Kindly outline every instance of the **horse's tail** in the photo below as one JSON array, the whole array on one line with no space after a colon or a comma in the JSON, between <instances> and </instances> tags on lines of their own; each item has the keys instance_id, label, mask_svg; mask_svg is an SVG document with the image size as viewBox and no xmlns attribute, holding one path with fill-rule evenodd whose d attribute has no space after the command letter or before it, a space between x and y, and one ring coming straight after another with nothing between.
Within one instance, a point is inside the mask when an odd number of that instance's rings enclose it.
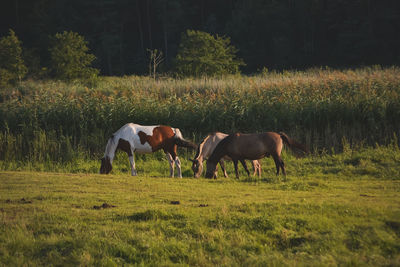
<instances>
[{"instance_id":1,"label":"horse's tail","mask_svg":"<svg viewBox=\"0 0 400 267\"><path fill-rule=\"evenodd\" d=\"M306 153L309 153L309 151L307 147L303 145L288 137L285 133L281 132L279 132L279 134L284 143L288 145L291 150L294 151L294 148L298 149Z\"/></svg>"},{"instance_id":2,"label":"horse's tail","mask_svg":"<svg viewBox=\"0 0 400 267\"><path fill-rule=\"evenodd\" d=\"M197 145L192 142L189 141L183 138L182 134L178 128L175 128L175 134L174 139L175 143L177 146L190 148L197 149Z\"/></svg>"}]
</instances>

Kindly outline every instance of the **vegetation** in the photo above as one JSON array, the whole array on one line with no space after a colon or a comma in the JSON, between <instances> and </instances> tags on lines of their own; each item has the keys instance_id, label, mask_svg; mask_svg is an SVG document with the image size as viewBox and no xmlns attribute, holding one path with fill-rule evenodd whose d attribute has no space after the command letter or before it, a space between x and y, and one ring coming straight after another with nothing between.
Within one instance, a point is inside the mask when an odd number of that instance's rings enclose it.
<instances>
[{"instance_id":1,"label":"vegetation","mask_svg":"<svg viewBox=\"0 0 400 267\"><path fill-rule=\"evenodd\" d=\"M177 69L178 73L184 76L194 76L198 77L205 76L215 76L227 74L235 74L239 72L239 66L244 65L243 61L236 58L236 54L237 50L230 43L230 39L218 36L213 36L207 33L198 31L188 30L182 36L181 41L176 59Z\"/></svg>"},{"instance_id":2,"label":"vegetation","mask_svg":"<svg viewBox=\"0 0 400 267\"><path fill-rule=\"evenodd\" d=\"M9 36L2 37L0 40L0 89L5 87L10 86L10 83L14 84L20 81L27 74L27 69L24 63L22 56L22 49L20 40L16 36L14 31L10 29L9 32Z\"/></svg>"},{"instance_id":3,"label":"vegetation","mask_svg":"<svg viewBox=\"0 0 400 267\"><path fill-rule=\"evenodd\" d=\"M243 266L266 265L348 265L395 266L400 264L400 182L400 149L394 145L353 150L347 147L342 154L315 156L297 159L289 154L283 154L289 173L286 179L275 177L272 159L263 159L263 179L242 177L239 181L233 178L213 180L186 178L164 178L168 173L167 161L149 160L137 162L139 177L127 176L128 161L125 156L118 155L114 175L88 174L81 170L76 174L21 172L0 172L0 265L122 265L131 264L140 265ZM189 176L189 160L182 160L184 175ZM233 166L229 163L229 174L233 177ZM75 171L79 164L74 164Z\"/></svg>"},{"instance_id":4,"label":"vegetation","mask_svg":"<svg viewBox=\"0 0 400 267\"><path fill-rule=\"evenodd\" d=\"M352 146L361 145L387 144L400 136L400 123L398 119L400 115L400 68L373 68L340 71L315 69L304 72L271 72L255 76L234 76L222 79L214 78L154 80L150 78L133 76L121 78L103 77L96 88L89 89L79 83L68 84L52 81L26 81L16 88L14 94L5 96L0 105L0 159L21 160L48 159L54 161L69 161L74 153L83 154L90 158L96 158L104 152L104 147L109 136L127 122L133 122L146 125L159 124L171 125L181 129L185 137L199 142L206 134L215 131L236 132L284 131L290 136L308 145L313 152L330 151L341 151L343 140Z\"/></svg>"},{"instance_id":5,"label":"vegetation","mask_svg":"<svg viewBox=\"0 0 400 267\"><path fill-rule=\"evenodd\" d=\"M24 81L14 88L14 93L2 95L0 106L0 265L178 265L225 266L254 265L399 265L400 193L400 153L398 144L400 105L399 68L372 67L354 70L313 69L305 72L267 72L253 76L232 76L228 78L160 79L133 76L121 78L103 77L95 88L89 89L79 82L67 83L59 81ZM198 141L211 131L284 131L312 148L312 155L298 159L285 151L283 157L287 167L288 177L275 177L273 159L262 159L263 177L246 177L241 168L241 180L233 179L233 164L227 164L231 178L213 180L193 179L188 158L193 156L192 151L180 150L184 179L165 178L170 170L162 152L135 157L139 177L130 177L127 156L119 151L113 165L112 175L98 175L100 158L109 135L127 122L150 124L169 124L180 128L186 137Z\"/></svg>"},{"instance_id":6,"label":"vegetation","mask_svg":"<svg viewBox=\"0 0 400 267\"><path fill-rule=\"evenodd\" d=\"M247 65L241 70L251 74L265 67L269 69L303 69L313 66L323 66L340 67L378 64L387 65L400 65L398 29L400 18L396 1L363 1L359 0L337 1L316 0L310 1L259 1L237 0L203 1L170 0L136 1L117 0L77 1L20 0L14 3L10 1L2 5L0 17L0 36L8 35L8 28L13 28L26 47L38 57L43 67L47 67L49 37L58 32L69 31L77 32L90 43L90 47L97 59L95 67L106 75L121 75L146 74L148 70L147 49L162 51L165 58L164 70L169 71L173 68L173 60L177 55L182 33L189 29L206 32L214 35L229 36L233 45L240 50L238 55Z\"/></svg>"},{"instance_id":7,"label":"vegetation","mask_svg":"<svg viewBox=\"0 0 400 267\"><path fill-rule=\"evenodd\" d=\"M78 79L89 81L94 81L97 77L99 71L91 67L90 66L95 59L94 55L88 53L89 48L87 47L87 43L82 36L76 33L63 31L63 33L57 33L54 38L52 47L50 48L51 60L51 69L54 74L55 78L69 82Z\"/></svg>"},{"instance_id":8,"label":"vegetation","mask_svg":"<svg viewBox=\"0 0 400 267\"><path fill-rule=\"evenodd\" d=\"M247 1L243 0L199 1L170 0L138 1L115 0L77 1L20 0L2 4L0 15L0 266L62 265L139 266L179 265L202 266L328 265L363 266L400 266L400 152L398 143L400 134L400 67L398 28L400 18L395 1ZM282 151L288 175L275 177L273 159L262 159L263 177L247 177L241 168L241 179L221 178L217 180L193 179L190 168L193 151L179 150L184 179L166 178L170 170L162 152L135 156L139 177L130 177L127 156L119 151L113 163L112 175L98 175L99 161L109 136L128 121L147 125L164 124L180 128L186 138L198 142L211 131L248 132L282 131L310 148L312 153L303 158L297 158L286 150ZM174 70L181 79L174 79L164 76ZM97 77L100 72L106 75L119 75L124 77ZM333 66L337 69L326 67L304 70L311 66ZM341 66L366 66L370 67L340 69ZM133 76L148 71L152 77ZM239 69L245 72L258 74L240 76ZM233 165L227 164L232 177Z\"/></svg>"}]
</instances>

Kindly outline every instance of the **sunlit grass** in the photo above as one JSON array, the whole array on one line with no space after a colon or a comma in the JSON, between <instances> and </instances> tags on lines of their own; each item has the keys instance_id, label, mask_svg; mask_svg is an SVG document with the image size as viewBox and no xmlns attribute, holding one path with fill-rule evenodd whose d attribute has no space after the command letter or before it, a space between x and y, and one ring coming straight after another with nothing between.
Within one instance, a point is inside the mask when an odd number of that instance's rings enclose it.
<instances>
[{"instance_id":1,"label":"sunlit grass","mask_svg":"<svg viewBox=\"0 0 400 267\"><path fill-rule=\"evenodd\" d=\"M199 265L203 266L268 265L371 265L375 266L396 265L400 264L400 211L399 154L398 149L380 147L332 155L319 156L297 159L289 154L284 156L288 170L286 179L275 177L271 158L262 162L264 172L262 178L246 178L242 171L240 180L233 179L231 163L227 165L232 178L220 178L216 180L196 179L187 176L182 179L165 177L168 172L168 165L165 161L152 159L138 159L139 176L133 177L126 172L127 160L121 154L111 176L81 173L0 172L0 265L122 265L126 264L161 265ZM183 159L185 171L189 168L188 162ZM105 202L111 207L100 208Z\"/></svg>"}]
</instances>

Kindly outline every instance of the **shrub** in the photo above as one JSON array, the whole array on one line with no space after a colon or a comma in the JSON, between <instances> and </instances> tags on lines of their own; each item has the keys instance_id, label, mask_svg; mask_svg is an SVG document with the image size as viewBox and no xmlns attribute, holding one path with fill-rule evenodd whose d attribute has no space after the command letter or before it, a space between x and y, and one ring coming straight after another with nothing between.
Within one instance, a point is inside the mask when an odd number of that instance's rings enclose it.
<instances>
[{"instance_id":1,"label":"shrub","mask_svg":"<svg viewBox=\"0 0 400 267\"><path fill-rule=\"evenodd\" d=\"M77 33L64 31L63 33L57 33L53 39L53 44L50 49L51 57L51 70L56 78L65 81L71 81L77 79L92 81L96 79L99 72L96 68L89 67L96 58L93 54L88 53L87 41Z\"/></svg>"},{"instance_id":2,"label":"shrub","mask_svg":"<svg viewBox=\"0 0 400 267\"><path fill-rule=\"evenodd\" d=\"M205 32L191 30L187 30L187 32L183 34L176 60L177 67L176 67L178 74L185 76L201 76L205 75L212 76L227 74L234 74L239 72L239 68L241 65L245 65L241 59L236 58L236 53L238 50L230 44L230 38L227 37L213 36Z\"/></svg>"},{"instance_id":3,"label":"shrub","mask_svg":"<svg viewBox=\"0 0 400 267\"><path fill-rule=\"evenodd\" d=\"M22 58L22 52L21 43L17 37L14 31L10 29L9 32L9 36L4 37L0 39L0 87L5 87L10 83L14 83L21 80L27 73L27 69Z\"/></svg>"}]
</instances>

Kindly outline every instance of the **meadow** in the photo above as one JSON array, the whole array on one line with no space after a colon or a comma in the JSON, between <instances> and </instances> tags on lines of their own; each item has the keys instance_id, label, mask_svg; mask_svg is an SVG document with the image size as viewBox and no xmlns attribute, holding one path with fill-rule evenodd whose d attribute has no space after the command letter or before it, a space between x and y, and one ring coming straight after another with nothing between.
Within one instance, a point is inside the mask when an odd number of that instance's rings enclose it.
<instances>
[{"instance_id":1,"label":"meadow","mask_svg":"<svg viewBox=\"0 0 400 267\"><path fill-rule=\"evenodd\" d=\"M324 155L296 158L288 153L283 154L288 170L288 177L275 177L272 159L263 159L263 174L261 179L242 175L240 180L233 179L232 164L228 164L231 177L212 180L186 177L182 179L165 177L168 171L167 162L150 160L138 162L139 176L133 177L124 172L122 165L117 165L113 175L5 171L0 172L0 265L11 266L34 265L84 265L116 266L127 265L154 266L313 266L337 266L399 266L400 259L400 154L397 146L366 148L333 155ZM190 169L188 160L182 160L184 173Z\"/></svg>"},{"instance_id":2,"label":"meadow","mask_svg":"<svg viewBox=\"0 0 400 267\"><path fill-rule=\"evenodd\" d=\"M95 88L89 88L78 82L70 84L54 81L24 81L15 88L1 91L0 104L0 265L9 266L39 265L162 266L322 266L400 266L400 153L398 144L400 132L400 71L398 67L385 68L377 67L349 70L313 69L308 71L266 72L253 76L232 76L221 78L178 79L162 78L156 80L146 77L103 77ZM97 175L107 138L127 122L146 124L165 124L180 128L186 138L199 142L207 133L215 131L236 132L283 131L309 147L313 153L299 159L285 148L283 155L288 175L275 177L273 159L262 159L263 177L247 177L240 166L240 180L234 178L232 162L227 164L230 177L213 180L192 178L190 158L195 154L192 150L179 149L184 179L168 178L169 166L162 152L136 156L137 177L130 177L128 159L121 151L117 154L111 175Z\"/></svg>"},{"instance_id":3,"label":"meadow","mask_svg":"<svg viewBox=\"0 0 400 267\"><path fill-rule=\"evenodd\" d=\"M182 159L184 179L164 177L169 173L166 160L138 160L137 165L139 176L135 177L128 175L128 163L125 155L119 153L112 175L100 175L81 172L73 173L10 171L0 171L0 265L10 266L33 265L91 265L110 266L133 265L156 266L186 265L195 266L282 266L338 265L353 266L398 266L400 261L400 152L397 143L391 145L353 149L347 147L343 153L318 155L297 158L287 152L283 155L288 173L287 177L275 177L272 159L262 160L263 172L262 177L246 177L242 169L239 181L233 178L232 163L228 164L229 178L221 178L214 180L191 178L190 161Z\"/></svg>"}]
</instances>

